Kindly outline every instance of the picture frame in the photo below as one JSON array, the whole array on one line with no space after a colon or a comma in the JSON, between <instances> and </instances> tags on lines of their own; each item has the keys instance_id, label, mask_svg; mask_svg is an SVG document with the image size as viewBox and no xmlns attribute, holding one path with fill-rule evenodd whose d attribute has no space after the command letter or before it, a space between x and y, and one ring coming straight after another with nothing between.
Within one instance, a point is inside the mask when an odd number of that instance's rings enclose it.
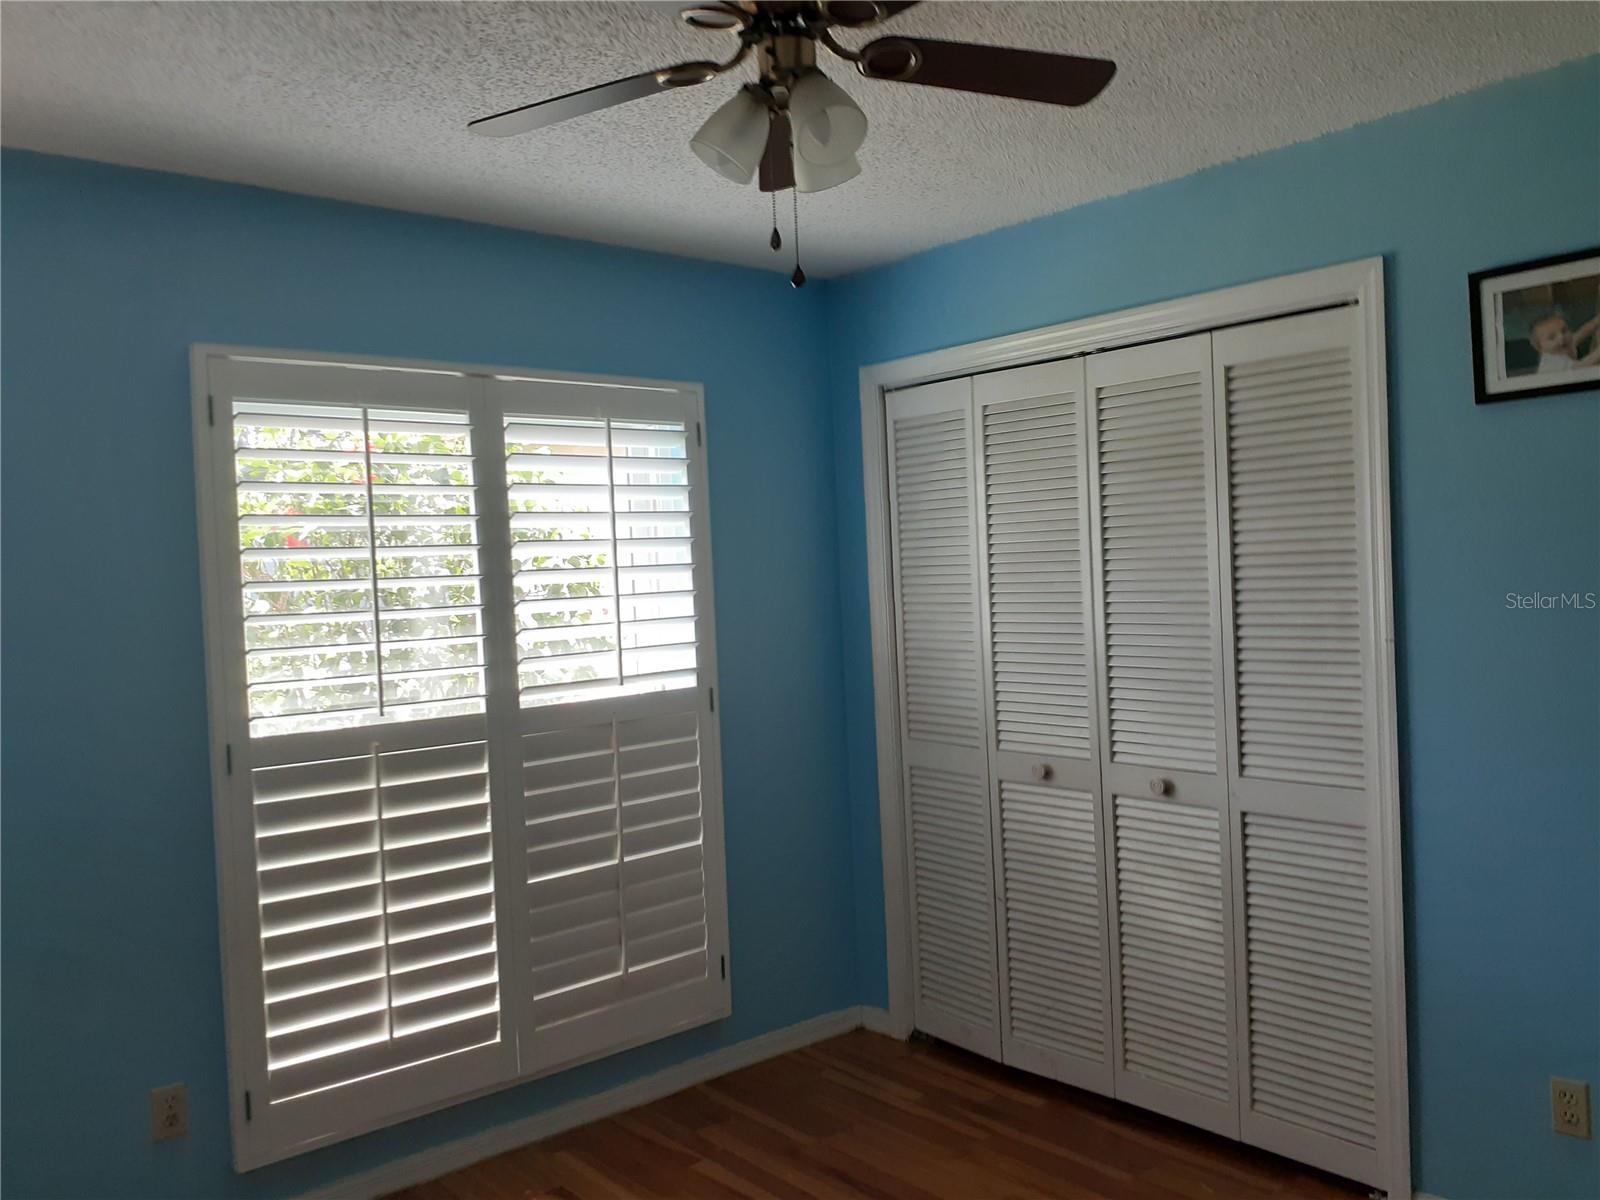
<instances>
[{"instance_id":1,"label":"picture frame","mask_svg":"<svg viewBox=\"0 0 1600 1200\"><path fill-rule=\"evenodd\" d=\"M1468 283L1476 404L1600 389L1600 245L1584 250L1470 273Z\"/></svg>"}]
</instances>

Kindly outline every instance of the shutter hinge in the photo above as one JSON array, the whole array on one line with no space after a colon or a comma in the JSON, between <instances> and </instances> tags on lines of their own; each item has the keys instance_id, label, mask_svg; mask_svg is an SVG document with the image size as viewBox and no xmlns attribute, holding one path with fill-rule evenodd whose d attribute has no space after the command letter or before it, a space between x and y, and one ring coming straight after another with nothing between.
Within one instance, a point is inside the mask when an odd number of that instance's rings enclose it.
<instances>
[{"instance_id":1,"label":"shutter hinge","mask_svg":"<svg viewBox=\"0 0 1600 1200\"><path fill-rule=\"evenodd\" d=\"M225 761L226 773L230 775L233 773L232 754L231 744L225 744Z\"/></svg>"},{"instance_id":2,"label":"shutter hinge","mask_svg":"<svg viewBox=\"0 0 1600 1200\"><path fill-rule=\"evenodd\" d=\"M714 687L708 687L710 711L715 713L715 691Z\"/></svg>"},{"instance_id":3,"label":"shutter hinge","mask_svg":"<svg viewBox=\"0 0 1600 1200\"><path fill-rule=\"evenodd\" d=\"M726 980L727 976L727 970L726 955L722 955L720 960L721 966L721 978Z\"/></svg>"},{"instance_id":4,"label":"shutter hinge","mask_svg":"<svg viewBox=\"0 0 1600 1200\"><path fill-rule=\"evenodd\" d=\"M251 1091L247 1090L244 1093L244 1115L247 1122L253 1120L252 1101Z\"/></svg>"},{"instance_id":5,"label":"shutter hinge","mask_svg":"<svg viewBox=\"0 0 1600 1200\"><path fill-rule=\"evenodd\" d=\"M696 434L697 446L703 446L703 435L701 422L697 421L696 424Z\"/></svg>"},{"instance_id":6,"label":"shutter hinge","mask_svg":"<svg viewBox=\"0 0 1600 1200\"><path fill-rule=\"evenodd\" d=\"M207 402L208 425L214 426L215 422L214 415L214 396L208 393Z\"/></svg>"}]
</instances>

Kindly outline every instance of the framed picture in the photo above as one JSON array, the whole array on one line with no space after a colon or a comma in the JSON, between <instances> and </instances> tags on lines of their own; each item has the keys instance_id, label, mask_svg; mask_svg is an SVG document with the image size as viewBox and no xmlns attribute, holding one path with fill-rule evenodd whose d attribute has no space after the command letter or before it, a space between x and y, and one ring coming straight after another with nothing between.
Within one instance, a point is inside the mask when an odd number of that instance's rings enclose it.
<instances>
[{"instance_id":1,"label":"framed picture","mask_svg":"<svg viewBox=\"0 0 1600 1200\"><path fill-rule=\"evenodd\" d=\"M1600 247L1584 251L1477 272L1469 276L1476 404L1600 388Z\"/></svg>"}]
</instances>

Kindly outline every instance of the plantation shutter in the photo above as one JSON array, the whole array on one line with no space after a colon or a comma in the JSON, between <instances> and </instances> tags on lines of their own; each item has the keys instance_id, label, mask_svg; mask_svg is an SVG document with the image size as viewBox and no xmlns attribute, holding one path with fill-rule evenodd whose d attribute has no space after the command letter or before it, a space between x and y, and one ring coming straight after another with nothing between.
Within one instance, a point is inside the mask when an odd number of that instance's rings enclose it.
<instances>
[{"instance_id":1,"label":"plantation shutter","mask_svg":"<svg viewBox=\"0 0 1600 1200\"><path fill-rule=\"evenodd\" d=\"M1222 533L1232 620L1228 629L1229 762L1234 858L1242 864L1232 889L1241 936L1236 982L1245 1140L1342 1174L1375 1180L1387 1155L1381 1131L1391 1128L1378 1079L1390 1033L1384 1029L1382 922L1373 885L1374 849L1378 844L1372 548L1369 543L1370 476L1358 457L1368 419L1357 309L1345 308L1225 330L1214 336L1224 508Z\"/></svg>"},{"instance_id":2,"label":"plantation shutter","mask_svg":"<svg viewBox=\"0 0 1600 1200\"><path fill-rule=\"evenodd\" d=\"M1110 911L1116 1039L1115 1084L1118 1097L1235 1137L1239 1128L1234 1086L1232 989L1233 933L1228 887L1227 781L1222 746L1223 679L1216 527L1210 336L1202 335L1092 356L1087 367L1094 487L1097 626L1104 652L1100 673L1103 785L1115 897Z\"/></svg>"},{"instance_id":3,"label":"plantation shutter","mask_svg":"<svg viewBox=\"0 0 1600 1200\"><path fill-rule=\"evenodd\" d=\"M515 1051L502 1019L503 916L496 898L485 644L496 601L484 589L482 551L488 529L475 467L481 431L474 421L475 384L461 375L378 371L212 357L207 370L215 510L213 615L234 651L215 662L233 736L223 885L234 898L229 944L233 1060L250 1093L240 1163L249 1166L353 1132L417 1108L515 1075Z\"/></svg>"},{"instance_id":4,"label":"plantation shutter","mask_svg":"<svg viewBox=\"0 0 1600 1200\"><path fill-rule=\"evenodd\" d=\"M896 596L904 787L907 800L916 1023L923 1032L998 1058L1001 1045L985 701L983 697L974 473L971 381L960 380L897 391L887 396L890 509Z\"/></svg>"},{"instance_id":5,"label":"plantation shutter","mask_svg":"<svg viewBox=\"0 0 1600 1200\"><path fill-rule=\"evenodd\" d=\"M520 787L514 824L519 850L519 1019L540 1070L724 1017L730 1010L716 721L713 706L714 657L709 637L710 562L701 441L695 406L676 391L499 378L489 384L489 405L499 425L511 538L507 558L515 607L517 701L508 714L509 771Z\"/></svg>"},{"instance_id":6,"label":"plantation shutter","mask_svg":"<svg viewBox=\"0 0 1600 1200\"><path fill-rule=\"evenodd\" d=\"M999 924L1004 1056L1007 1062L1105 1093L1112 1091L1110 1004L1103 863L1101 853L1098 743L1093 696L1088 500L1083 362L1076 360L990 373L973 379L981 501L980 558L985 604L984 660L993 734L991 750L1002 919Z\"/></svg>"},{"instance_id":7,"label":"plantation shutter","mask_svg":"<svg viewBox=\"0 0 1600 1200\"><path fill-rule=\"evenodd\" d=\"M685 386L495 377L455 370L296 360L197 351L197 438L210 688L219 743L217 811L236 1163L244 1170L481 1092L727 1015L730 1010L709 542L699 393Z\"/></svg>"}]
</instances>

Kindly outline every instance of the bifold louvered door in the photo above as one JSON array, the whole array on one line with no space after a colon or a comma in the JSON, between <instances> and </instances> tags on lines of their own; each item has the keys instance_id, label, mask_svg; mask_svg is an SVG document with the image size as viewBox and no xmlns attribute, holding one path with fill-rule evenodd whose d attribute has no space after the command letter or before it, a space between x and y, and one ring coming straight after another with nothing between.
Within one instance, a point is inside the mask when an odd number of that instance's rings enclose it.
<instances>
[{"instance_id":1,"label":"bifold louvered door","mask_svg":"<svg viewBox=\"0 0 1600 1200\"><path fill-rule=\"evenodd\" d=\"M725 1016L731 1011L718 764L713 647L701 631L709 624L710 561L700 429L693 404L677 393L497 377L489 382L489 407L502 453L511 542L498 568L510 574L517 670L506 712L506 773L514 782L515 899L521 1028L534 1069L549 1069Z\"/></svg>"},{"instance_id":2,"label":"bifold louvered door","mask_svg":"<svg viewBox=\"0 0 1600 1200\"><path fill-rule=\"evenodd\" d=\"M220 869L229 933L231 1054L247 1083L246 1127L263 1142L240 1144L241 1163L287 1154L516 1075L516 1049L502 999L508 937L495 864L506 848L496 844L485 664L500 599L486 585L485 563L498 536L494 500L477 477L477 383L459 375L393 374L215 357L209 364L214 514L219 577L208 610L231 647L212 664L226 684L214 689L232 731Z\"/></svg>"},{"instance_id":3,"label":"bifold louvered door","mask_svg":"<svg viewBox=\"0 0 1600 1200\"><path fill-rule=\"evenodd\" d=\"M1102 819L1112 892L1109 916L1115 1037L1115 1087L1119 1098L1237 1137L1232 995L1233 962L1226 768L1222 720L1224 698L1217 548L1210 336L1202 335L1092 356L1087 367L1093 491L1101 742Z\"/></svg>"},{"instance_id":4,"label":"bifold louvered door","mask_svg":"<svg viewBox=\"0 0 1600 1200\"><path fill-rule=\"evenodd\" d=\"M964 379L893 392L887 398L891 534L896 604L904 798L906 809L916 1025L924 1032L997 1058L1002 1056L986 722L982 678L980 566L975 521L972 382Z\"/></svg>"},{"instance_id":5,"label":"bifold louvered door","mask_svg":"<svg viewBox=\"0 0 1600 1200\"><path fill-rule=\"evenodd\" d=\"M1112 1092L1110 1003L1103 861L1101 853L1100 772L1095 714L1089 576L1089 527L1083 361L1073 360L987 374L973 378L978 495L978 532L984 620L982 636L996 870L1003 1055L1006 1062L1104 1093Z\"/></svg>"},{"instance_id":6,"label":"bifold louvered door","mask_svg":"<svg viewBox=\"0 0 1600 1200\"><path fill-rule=\"evenodd\" d=\"M1376 1182L1387 1156L1386 1051L1383 918L1373 883L1383 840L1378 804L1370 527L1371 473L1361 457L1369 419L1357 308L1343 308L1218 332L1213 340L1224 510L1222 542L1232 620L1227 627L1228 742L1234 920L1241 933L1235 975L1243 1136L1247 1141L1345 1175Z\"/></svg>"}]
</instances>

